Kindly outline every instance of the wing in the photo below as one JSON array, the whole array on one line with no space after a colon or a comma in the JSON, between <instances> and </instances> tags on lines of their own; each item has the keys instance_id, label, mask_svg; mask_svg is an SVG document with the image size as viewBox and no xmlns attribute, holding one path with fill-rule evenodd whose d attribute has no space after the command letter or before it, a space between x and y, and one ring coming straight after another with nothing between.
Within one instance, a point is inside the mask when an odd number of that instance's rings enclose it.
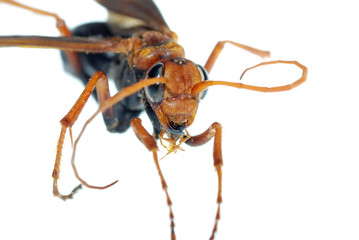
<instances>
[{"instance_id":1,"label":"wing","mask_svg":"<svg viewBox=\"0 0 359 240\"><path fill-rule=\"evenodd\" d=\"M70 51L92 53L117 52L115 53L127 52L131 50L133 46L132 39L115 37L110 39L96 39L77 37L55 37L33 36L0 36L0 47L10 47L45 48L58 49L64 51Z\"/></svg>"},{"instance_id":2,"label":"wing","mask_svg":"<svg viewBox=\"0 0 359 240\"><path fill-rule=\"evenodd\" d=\"M111 12L142 20L148 26L154 29L159 30L165 32L169 31L169 28L162 16L160 12L152 0L95 0L100 4L106 8Z\"/></svg>"}]
</instances>

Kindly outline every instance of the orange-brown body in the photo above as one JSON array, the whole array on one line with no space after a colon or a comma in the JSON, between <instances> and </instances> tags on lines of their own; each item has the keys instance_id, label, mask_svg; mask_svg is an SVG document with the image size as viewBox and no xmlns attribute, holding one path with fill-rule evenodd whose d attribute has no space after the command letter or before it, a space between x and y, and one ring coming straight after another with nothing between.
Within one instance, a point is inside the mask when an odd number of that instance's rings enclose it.
<instances>
[{"instance_id":1,"label":"orange-brown body","mask_svg":"<svg viewBox=\"0 0 359 240\"><path fill-rule=\"evenodd\" d=\"M220 217L220 208L222 201L222 126L216 122L200 135L190 136L186 129L192 124L196 115L199 103L208 87L216 85L221 85L263 92L285 91L298 86L306 80L307 74L307 68L296 61L276 61L261 63L244 71L263 65L282 63L295 65L303 70L301 78L291 84L275 87L263 87L223 81L208 81L207 71L210 72L216 60L227 42L261 57L268 57L270 53L231 41L219 41L213 50L204 67L200 66L185 58L184 50L177 42L177 35L170 30L157 8L151 0L96 0L102 5L108 9L110 17L108 22L84 25L88 33L95 29L98 34L83 36L83 31L73 32L68 29L64 21L55 14L27 6L11 0L0 0L0 1L43 15L55 18L62 37L22 36L0 36L0 47L16 46L28 47L54 48L64 51L72 73L81 79L87 85L74 105L61 121L61 133L58 141L56 158L53 173L53 194L64 200L71 198L83 185L91 188L104 189L116 183L117 181L103 187L92 186L83 180L79 175L75 165L75 155L77 144L86 128L96 115L102 113L108 130L122 132L126 130L131 126L136 135L148 150L152 152L153 158L161 180L162 187L166 194L167 202L170 212L171 239L176 240L172 203L167 190L167 186L158 161L156 137L169 142L168 152L176 151L183 142L191 146L200 146L214 138L213 153L213 163L218 177L217 208L214 226L209 240L214 239ZM70 129L70 136L72 141L71 128L76 121L88 99L94 91L95 86L100 107L92 117L86 122L73 146L72 164L75 176L82 183L67 195L63 195L59 192L57 183L59 178L61 155L66 132ZM84 70L93 67L87 60L92 53L101 59L100 64L94 67L111 67L118 79L117 83L119 92L111 97L109 93L107 74L105 70L99 69L91 73ZM145 109L154 126L155 134L151 135L142 125L141 120L137 117ZM96 55L97 53L114 53L115 58L109 60L103 55ZM168 134L168 138L163 137L164 133Z\"/></svg>"}]
</instances>

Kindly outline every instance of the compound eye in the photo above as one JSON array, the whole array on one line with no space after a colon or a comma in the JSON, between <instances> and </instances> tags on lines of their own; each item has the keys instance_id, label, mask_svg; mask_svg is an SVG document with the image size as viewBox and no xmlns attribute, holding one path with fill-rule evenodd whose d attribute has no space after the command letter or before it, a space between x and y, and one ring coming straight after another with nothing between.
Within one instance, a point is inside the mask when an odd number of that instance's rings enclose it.
<instances>
[{"instance_id":1,"label":"compound eye","mask_svg":"<svg viewBox=\"0 0 359 240\"><path fill-rule=\"evenodd\" d=\"M164 92L164 84L162 83L156 83L156 84L146 87L145 86L145 90L147 97L151 103L159 103L163 100ZM156 78L163 77L164 71L164 64L162 63L157 63L151 67L147 73L146 78Z\"/></svg>"},{"instance_id":2,"label":"compound eye","mask_svg":"<svg viewBox=\"0 0 359 240\"><path fill-rule=\"evenodd\" d=\"M209 79L208 76L208 74L206 70L203 66L199 65L197 65L197 67L201 75L201 81L204 81Z\"/></svg>"},{"instance_id":3,"label":"compound eye","mask_svg":"<svg viewBox=\"0 0 359 240\"><path fill-rule=\"evenodd\" d=\"M208 74L206 70L203 66L199 65L197 65L197 67L200 73L201 77L201 81L205 81L209 79L208 76ZM204 98L207 93L207 88L206 90L199 93L199 98L200 100Z\"/></svg>"}]
</instances>

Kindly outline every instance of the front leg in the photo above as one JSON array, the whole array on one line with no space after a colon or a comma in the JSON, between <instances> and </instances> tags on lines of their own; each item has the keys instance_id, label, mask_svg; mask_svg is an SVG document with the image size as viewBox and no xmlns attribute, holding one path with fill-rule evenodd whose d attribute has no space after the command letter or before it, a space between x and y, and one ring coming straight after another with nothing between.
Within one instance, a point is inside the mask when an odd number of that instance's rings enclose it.
<instances>
[{"instance_id":1,"label":"front leg","mask_svg":"<svg viewBox=\"0 0 359 240\"><path fill-rule=\"evenodd\" d=\"M144 144L147 149L153 153L153 158L161 180L162 187L166 194L167 199L167 203L170 210L171 230L171 240L175 240L176 238L174 230L175 225L174 224L174 215L172 209L172 203L169 194L167 190L167 185L165 181L164 177L160 168L157 153L158 149L156 141L154 137L150 134L148 132L142 125L142 121L138 118L134 118L131 122L131 126L139 140Z\"/></svg>"},{"instance_id":2,"label":"front leg","mask_svg":"<svg viewBox=\"0 0 359 240\"><path fill-rule=\"evenodd\" d=\"M214 48L211 53L205 65L205 68L209 74L213 67L213 66L223 49L226 43L232 44L233 45L237 47L252 53L262 58L270 57L270 52L254 48L246 45L231 41L225 40L227 41L219 41Z\"/></svg>"},{"instance_id":3,"label":"front leg","mask_svg":"<svg viewBox=\"0 0 359 240\"><path fill-rule=\"evenodd\" d=\"M213 240L217 230L218 222L220 218L220 205L222 202L222 171L221 167L223 166L222 149L222 127L219 123L215 122L204 132L202 134L189 138L185 143L191 146L199 146L204 144L214 137L214 145L213 152L214 166L216 170L218 177L218 188L217 201L218 207L214 225L210 239Z\"/></svg>"}]
</instances>

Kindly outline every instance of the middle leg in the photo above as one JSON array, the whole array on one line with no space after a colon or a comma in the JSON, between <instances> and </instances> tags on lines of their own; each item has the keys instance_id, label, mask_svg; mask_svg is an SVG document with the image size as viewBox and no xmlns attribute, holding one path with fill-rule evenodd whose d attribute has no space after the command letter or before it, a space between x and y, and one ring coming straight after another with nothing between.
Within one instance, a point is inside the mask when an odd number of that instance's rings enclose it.
<instances>
[{"instance_id":1,"label":"middle leg","mask_svg":"<svg viewBox=\"0 0 359 240\"><path fill-rule=\"evenodd\" d=\"M54 196L61 198L62 200L71 199L76 192L82 187L79 184L71 193L67 195L63 195L59 192L58 187L58 182L60 171L60 166L63 146L66 133L68 128L70 133L71 143L72 141L72 133L71 129L74 124L75 123L91 94L94 90L96 85L100 102L106 101L109 97L108 81L105 73L99 71L94 74L91 78L83 91L78 99L70 110L60 122L61 126L61 130L59 139L57 145L57 149L55 163L52 175L53 179L53 192ZM104 119L111 119L114 114L113 109L111 108L103 112ZM77 172L74 173L77 175Z\"/></svg>"}]
</instances>

